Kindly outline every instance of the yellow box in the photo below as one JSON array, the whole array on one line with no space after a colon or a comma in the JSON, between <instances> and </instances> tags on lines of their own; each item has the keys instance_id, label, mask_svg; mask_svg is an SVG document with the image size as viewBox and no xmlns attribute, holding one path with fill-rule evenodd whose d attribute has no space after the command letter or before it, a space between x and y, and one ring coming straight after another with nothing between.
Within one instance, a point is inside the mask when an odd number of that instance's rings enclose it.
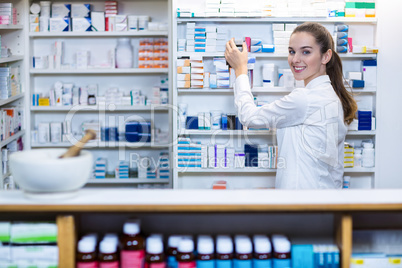
<instances>
[{"instance_id":1,"label":"yellow box","mask_svg":"<svg viewBox=\"0 0 402 268\"><path fill-rule=\"evenodd\" d=\"M50 103L49 98L39 98L38 103L39 106L50 106Z\"/></svg>"}]
</instances>

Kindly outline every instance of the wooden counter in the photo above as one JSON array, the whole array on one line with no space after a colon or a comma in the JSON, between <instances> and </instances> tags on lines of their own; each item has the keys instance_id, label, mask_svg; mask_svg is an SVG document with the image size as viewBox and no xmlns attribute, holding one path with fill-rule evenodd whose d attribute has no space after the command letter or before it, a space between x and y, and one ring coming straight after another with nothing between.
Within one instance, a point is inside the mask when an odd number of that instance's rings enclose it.
<instances>
[{"instance_id":1,"label":"wooden counter","mask_svg":"<svg viewBox=\"0 0 402 268\"><path fill-rule=\"evenodd\" d=\"M328 214L333 221L331 233L341 252L341 259L342 267L349 268L352 249L353 217L354 213L395 213L402 216L402 190L321 190L317 191L305 190L228 190L224 191L200 190L144 190L122 189L82 189L74 197L67 199L59 199L35 200L29 199L20 191L0 191L0 216L15 215L47 214L55 216L59 229L58 243L60 252L59 261L59 268L75 268L75 246L78 226L77 222L85 221L85 215L98 214L101 218L99 225L105 224L103 220L109 218L111 213L119 213L130 216L135 215L158 215L164 219L168 215L178 215L180 219L191 218L198 214L201 218L201 222L225 215L230 215L236 219L240 219L244 216L251 218L255 215L275 215L288 215L294 214L298 217L294 224L303 221L305 225L310 226L308 217L313 214L321 218ZM248 230L246 222L243 230Z\"/></svg>"}]
</instances>

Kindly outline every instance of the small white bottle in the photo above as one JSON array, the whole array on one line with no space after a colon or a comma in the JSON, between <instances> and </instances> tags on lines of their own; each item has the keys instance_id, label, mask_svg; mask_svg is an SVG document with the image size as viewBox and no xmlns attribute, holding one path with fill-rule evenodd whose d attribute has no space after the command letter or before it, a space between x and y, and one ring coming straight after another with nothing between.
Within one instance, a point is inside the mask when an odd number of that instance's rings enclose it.
<instances>
[{"instance_id":1,"label":"small white bottle","mask_svg":"<svg viewBox=\"0 0 402 268\"><path fill-rule=\"evenodd\" d=\"M375 151L372 143L364 143L363 145L362 162L362 166L365 167L374 167L375 163Z\"/></svg>"},{"instance_id":2,"label":"small white bottle","mask_svg":"<svg viewBox=\"0 0 402 268\"><path fill-rule=\"evenodd\" d=\"M362 167L362 148L355 148L354 151L354 167Z\"/></svg>"},{"instance_id":3,"label":"small white bottle","mask_svg":"<svg viewBox=\"0 0 402 268\"><path fill-rule=\"evenodd\" d=\"M351 177L349 176L344 176L343 179L343 188L346 189L350 188L350 181Z\"/></svg>"},{"instance_id":4,"label":"small white bottle","mask_svg":"<svg viewBox=\"0 0 402 268\"><path fill-rule=\"evenodd\" d=\"M118 41L116 48L116 68L132 68L133 66L133 47L131 46L130 39L128 38L119 38Z\"/></svg>"},{"instance_id":5,"label":"small white bottle","mask_svg":"<svg viewBox=\"0 0 402 268\"><path fill-rule=\"evenodd\" d=\"M263 70L262 74L263 80L263 87L267 88L268 87L274 87L275 83L275 64L263 64Z\"/></svg>"},{"instance_id":6,"label":"small white bottle","mask_svg":"<svg viewBox=\"0 0 402 268\"><path fill-rule=\"evenodd\" d=\"M291 69L284 69L283 72L283 79L284 87L289 89L293 89L295 85L295 80L292 72Z\"/></svg>"}]
</instances>

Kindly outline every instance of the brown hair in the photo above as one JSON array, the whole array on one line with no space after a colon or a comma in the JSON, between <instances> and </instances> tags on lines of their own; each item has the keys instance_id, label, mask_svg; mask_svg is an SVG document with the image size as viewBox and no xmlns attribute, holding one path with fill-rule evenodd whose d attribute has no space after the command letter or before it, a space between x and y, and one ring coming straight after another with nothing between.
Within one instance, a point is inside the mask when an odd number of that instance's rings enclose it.
<instances>
[{"instance_id":1,"label":"brown hair","mask_svg":"<svg viewBox=\"0 0 402 268\"><path fill-rule=\"evenodd\" d=\"M306 32L311 34L315 38L316 42L321 48L321 54L326 53L330 48L332 51L332 56L330 60L326 65L326 72L329 77L334 90L341 101L343 109L344 115L344 121L349 125L355 117L357 109L357 104L353 97L353 93L352 93L345 89L342 67L342 62L339 56L334 49L334 42L331 35L327 29L319 23L310 22L306 22L296 27L292 34L299 32Z\"/></svg>"}]
</instances>

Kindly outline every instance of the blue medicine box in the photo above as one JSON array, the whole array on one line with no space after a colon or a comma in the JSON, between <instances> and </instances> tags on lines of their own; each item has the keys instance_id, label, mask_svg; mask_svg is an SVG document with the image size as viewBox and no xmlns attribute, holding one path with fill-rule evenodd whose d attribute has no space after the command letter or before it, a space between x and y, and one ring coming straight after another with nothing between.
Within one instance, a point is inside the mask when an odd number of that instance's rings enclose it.
<instances>
[{"instance_id":1,"label":"blue medicine box","mask_svg":"<svg viewBox=\"0 0 402 268\"><path fill-rule=\"evenodd\" d=\"M365 81L363 80L352 80L352 88L364 88L365 84Z\"/></svg>"},{"instance_id":2,"label":"blue medicine box","mask_svg":"<svg viewBox=\"0 0 402 268\"><path fill-rule=\"evenodd\" d=\"M131 133L126 132L125 135L126 141L129 142L138 142L139 140L139 136L138 132L129 132Z\"/></svg>"},{"instance_id":3,"label":"blue medicine box","mask_svg":"<svg viewBox=\"0 0 402 268\"><path fill-rule=\"evenodd\" d=\"M197 130L199 129L198 124L198 116L187 116L186 121L186 129L197 129Z\"/></svg>"}]
</instances>

